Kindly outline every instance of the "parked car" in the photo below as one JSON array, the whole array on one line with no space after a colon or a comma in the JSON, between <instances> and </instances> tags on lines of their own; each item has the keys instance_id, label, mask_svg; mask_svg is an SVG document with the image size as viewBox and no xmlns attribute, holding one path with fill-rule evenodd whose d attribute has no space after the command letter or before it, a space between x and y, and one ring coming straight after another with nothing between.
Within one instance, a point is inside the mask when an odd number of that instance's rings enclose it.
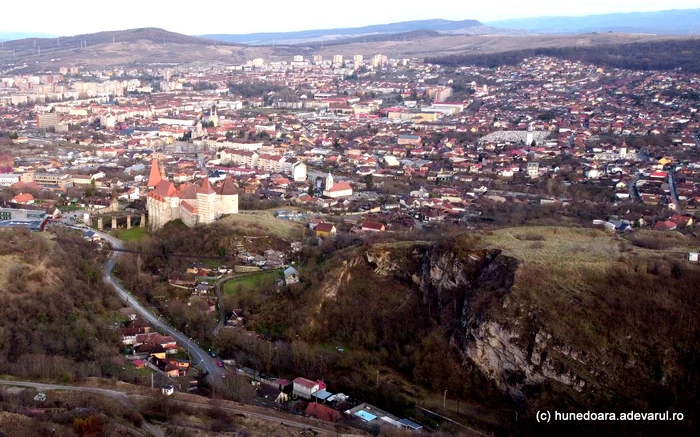
<instances>
[{"instance_id":1,"label":"parked car","mask_svg":"<svg viewBox=\"0 0 700 437\"><path fill-rule=\"evenodd\" d=\"M217 363L218 367L224 367L224 365L222 361L220 360L218 360Z\"/></svg>"}]
</instances>

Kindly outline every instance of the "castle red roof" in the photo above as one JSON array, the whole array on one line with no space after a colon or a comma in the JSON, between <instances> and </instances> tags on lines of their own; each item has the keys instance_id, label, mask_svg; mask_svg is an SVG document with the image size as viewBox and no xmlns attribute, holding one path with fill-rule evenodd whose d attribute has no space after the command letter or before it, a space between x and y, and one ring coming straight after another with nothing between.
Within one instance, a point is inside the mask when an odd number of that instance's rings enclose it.
<instances>
[{"instance_id":1,"label":"castle red roof","mask_svg":"<svg viewBox=\"0 0 700 437\"><path fill-rule=\"evenodd\" d=\"M238 189L236 184L231 177L230 173L226 177L221 188L221 195L234 195L238 194Z\"/></svg>"},{"instance_id":2,"label":"castle red roof","mask_svg":"<svg viewBox=\"0 0 700 437\"><path fill-rule=\"evenodd\" d=\"M158 162L154 159L151 166L149 178L147 185L147 187L155 187L162 181L162 177L158 168Z\"/></svg>"},{"instance_id":3,"label":"castle red roof","mask_svg":"<svg viewBox=\"0 0 700 437\"><path fill-rule=\"evenodd\" d=\"M198 194L217 194L211 186L208 177L205 177L199 190L198 189Z\"/></svg>"}]
</instances>

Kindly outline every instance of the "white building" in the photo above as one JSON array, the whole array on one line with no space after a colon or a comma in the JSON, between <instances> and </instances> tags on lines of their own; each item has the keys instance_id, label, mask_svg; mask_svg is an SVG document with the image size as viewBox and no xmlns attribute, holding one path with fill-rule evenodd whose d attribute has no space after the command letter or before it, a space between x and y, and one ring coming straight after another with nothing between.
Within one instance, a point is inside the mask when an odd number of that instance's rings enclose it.
<instances>
[{"instance_id":1,"label":"white building","mask_svg":"<svg viewBox=\"0 0 700 437\"><path fill-rule=\"evenodd\" d=\"M16 183L21 181L21 175L17 174L0 174L0 186L10 186Z\"/></svg>"},{"instance_id":2,"label":"white building","mask_svg":"<svg viewBox=\"0 0 700 437\"><path fill-rule=\"evenodd\" d=\"M527 171L528 177L533 178L538 178L539 176L539 163L537 162L528 162L527 167Z\"/></svg>"},{"instance_id":3,"label":"white building","mask_svg":"<svg viewBox=\"0 0 700 437\"><path fill-rule=\"evenodd\" d=\"M334 183L333 177L329 172L326 178L325 189L323 193L324 196L332 198L348 197L352 195L353 193L352 187L346 182Z\"/></svg>"},{"instance_id":4,"label":"white building","mask_svg":"<svg viewBox=\"0 0 700 437\"><path fill-rule=\"evenodd\" d=\"M291 174L294 182L304 182L307 177L307 168L306 164L300 161L296 161L291 167Z\"/></svg>"}]
</instances>

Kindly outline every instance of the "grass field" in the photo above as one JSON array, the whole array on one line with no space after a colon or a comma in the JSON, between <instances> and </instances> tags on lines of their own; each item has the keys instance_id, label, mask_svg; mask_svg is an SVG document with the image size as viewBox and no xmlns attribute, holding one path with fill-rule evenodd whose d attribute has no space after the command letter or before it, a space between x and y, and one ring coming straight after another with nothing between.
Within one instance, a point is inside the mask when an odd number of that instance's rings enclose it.
<instances>
[{"instance_id":1,"label":"grass field","mask_svg":"<svg viewBox=\"0 0 700 437\"><path fill-rule=\"evenodd\" d=\"M695 251L699 249L687 237L675 232L660 232L649 230L640 230L630 234L618 234L592 228L532 226L496 230L485 235L481 243L486 246L501 249L505 255L513 256L525 264L560 266L582 266L591 267L608 265L619 260L622 255L641 258L650 258L669 257L680 260L684 258L688 251ZM662 241L661 249L652 249L634 241L650 240Z\"/></svg>"},{"instance_id":2,"label":"grass field","mask_svg":"<svg viewBox=\"0 0 700 437\"><path fill-rule=\"evenodd\" d=\"M137 241L141 240L147 236L147 232L146 228L137 227L133 227L130 229L120 229L111 233L119 239L125 241Z\"/></svg>"},{"instance_id":3,"label":"grass field","mask_svg":"<svg viewBox=\"0 0 700 437\"><path fill-rule=\"evenodd\" d=\"M84 208L74 205L66 205L58 208L62 213L63 213L74 211L81 210Z\"/></svg>"},{"instance_id":4,"label":"grass field","mask_svg":"<svg viewBox=\"0 0 700 437\"><path fill-rule=\"evenodd\" d=\"M224 293L231 294L240 288L251 289L255 289L259 287L263 284L280 275L280 272L272 270L274 271L266 271L255 273L229 280L224 284L223 289Z\"/></svg>"},{"instance_id":5,"label":"grass field","mask_svg":"<svg viewBox=\"0 0 700 437\"><path fill-rule=\"evenodd\" d=\"M550 264L607 264L616 260L620 254L620 245L616 236L602 230L587 228L551 227L518 227L497 230L490 233L483 239L487 246L501 249L505 255L512 256L525 263Z\"/></svg>"},{"instance_id":6,"label":"grass field","mask_svg":"<svg viewBox=\"0 0 700 437\"><path fill-rule=\"evenodd\" d=\"M279 219L274 217L275 210L269 210L267 211L242 211L238 214L231 215L222 219L221 222L246 231L256 231L262 234L270 234L285 239L294 239L301 238L303 230L303 224L294 221Z\"/></svg>"}]
</instances>

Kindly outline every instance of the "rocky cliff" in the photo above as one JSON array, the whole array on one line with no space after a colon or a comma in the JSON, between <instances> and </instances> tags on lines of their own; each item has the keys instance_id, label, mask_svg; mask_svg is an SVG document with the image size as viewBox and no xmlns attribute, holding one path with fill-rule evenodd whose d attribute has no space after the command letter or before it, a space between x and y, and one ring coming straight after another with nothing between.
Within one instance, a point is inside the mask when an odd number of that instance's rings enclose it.
<instances>
[{"instance_id":1,"label":"rocky cliff","mask_svg":"<svg viewBox=\"0 0 700 437\"><path fill-rule=\"evenodd\" d=\"M547 382L560 384L579 393L587 386L589 379L599 374L586 360L586 353L558 344L545 327L539 326L529 313L518 307L517 300L511 296L519 261L504 255L498 249L480 250L461 250L433 244L398 248L374 247L365 251L362 257L347 262L330 283L329 296L334 296L339 285L350 277L349 269L364 261L380 276L392 276L400 281L412 283L422 296L425 310L434 321L444 327L451 345L459 351L463 366L480 371L501 390L517 401L523 401L528 388Z\"/></svg>"}]
</instances>

